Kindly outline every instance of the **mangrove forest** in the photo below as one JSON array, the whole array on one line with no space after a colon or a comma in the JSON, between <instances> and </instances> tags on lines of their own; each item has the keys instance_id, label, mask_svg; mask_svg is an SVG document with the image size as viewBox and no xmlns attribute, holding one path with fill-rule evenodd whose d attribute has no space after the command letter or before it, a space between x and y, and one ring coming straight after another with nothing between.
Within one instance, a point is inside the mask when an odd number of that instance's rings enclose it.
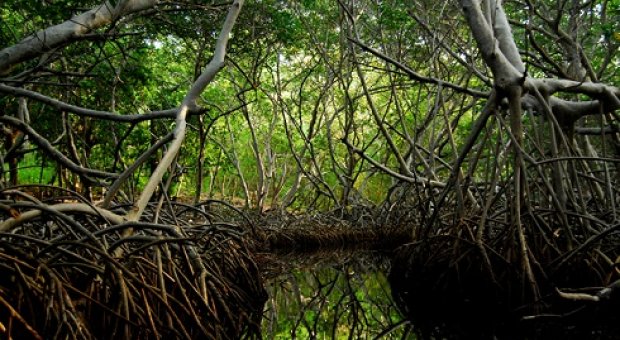
<instances>
[{"instance_id":1,"label":"mangrove forest","mask_svg":"<svg viewBox=\"0 0 620 340\"><path fill-rule=\"evenodd\" d=\"M618 339L620 321L620 0L10 0L1 0L0 11L0 339Z\"/></svg>"}]
</instances>

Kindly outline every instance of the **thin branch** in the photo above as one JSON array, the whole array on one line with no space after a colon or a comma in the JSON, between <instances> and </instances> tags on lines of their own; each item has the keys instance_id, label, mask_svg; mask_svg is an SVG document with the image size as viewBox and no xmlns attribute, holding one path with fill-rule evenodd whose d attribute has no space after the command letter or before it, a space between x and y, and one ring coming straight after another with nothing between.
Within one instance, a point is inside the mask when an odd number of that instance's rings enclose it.
<instances>
[{"instance_id":1,"label":"thin branch","mask_svg":"<svg viewBox=\"0 0 620 340\"><path fill-rule=\"evenodd\" d=\"M136 161L121 174L109 188L104 198L102 205L104 208L108 208L112 200L126 179L130 177L139 166L143 164L146 160L162 146L173 138L173 134L169 133L152 146L145 152L140 155Z\"/></svg>"},{"instance_id":2,"label":"thin branch","mask_svg":"<svg viewBox=\"0 0 620 340\"><path fill-rule=\"evenodd\" d=\"M42 149L47 152L47 155L72 171L87 176L91 176L101 178L115 178L119 176L118 174L92 169L82 167L82 166L75 163L58 150L46 139L40 135L31 127L27 124L15 118L6 116L0 116L0 121L14 127L28 135L30 141L31 141Z\"/></svg>"},{"instance_id":3,"label":"thin branch","mask_svg":"<svg viewBox=\"0 0 620 340\"><path fill-rule=\"evenodd\" d=\"M398 68L406 74L412 79L423 83L427 83L439 85L452 89L458 92L463 93L477 97L485 98L489 96L489 92L480 91L468 88L433 77L428 77L421 75L400 62L369 46L353 38L348 39L366 51Z\"/></svg>"},{"instance_id":4,"label":"thin branch","mask_svg":"<svg viewBox=\"0 0 620 340\"><path fill-rule=\"evenodd\" d=\"M0 83L0 92L29 98L63 111L69 112L79 116L96 118L102 120L131 123L135 123L157 119L170 119L176 117L179 108L175 108L158 111L152 111L141 114L135 114L123 115L108 111L93 110L69 104L33 91L28 90L21 88L9 86ZM198 115L203 114L209 110L206 108L193 106L188 111L188 115Z\"/></svg>"},{"instance_id":5,"label":"thin branch","mask_svg":"<svg viewBox=\"0 0 620 340\"><path fill-rule=\"evenodd\" d=\"M351 144L348 140L343 138L341 141L349 148L354 152L380 170L390 176L398 180L409 183L416 184L428 185L432 187L438 187L442 188L446 186L446 184L442 182L425 178L418 176L413 177L404 175L396 172L388 168L384 165L375 160L371 157L367 155L364 151L357 148Z\"/></svg>"}]
</instances>

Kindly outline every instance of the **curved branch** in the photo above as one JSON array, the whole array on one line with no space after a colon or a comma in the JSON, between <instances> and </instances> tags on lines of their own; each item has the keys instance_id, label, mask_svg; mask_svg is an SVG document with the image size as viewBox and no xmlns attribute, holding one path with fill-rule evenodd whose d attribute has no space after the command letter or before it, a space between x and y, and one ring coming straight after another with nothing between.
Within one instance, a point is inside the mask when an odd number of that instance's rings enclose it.
<instances>
[{"instance_id":1,"label":"curved branch","mask_svg":"<svg viewBox=\"0 0 620 340\"><path fill-rule=\"evenodd\" d=\"M15 118L4 116L0 116L0 122L10 125L28 135L31 141L42 149L47 152L47 155L72 171L87 176L91 176L101 178L114 178L118 177L118 174L91 169L82 167L81 165L75 163L50 144L49 141L40 135L31 127L27 124Z\"/></svg>"},{"instance_id":2,"label":"curved branch","mask_svg":"<svg viewBox=\"0 0 620 340\"><path fill-rule=\"evenodd\" d=\"M144 152L136 159L134 163L125 170L114 182L109 188L107 192L101 205L105 208L108 208L112 200L126 179L130 177L138 167L142 165L145 161L161 147L166 143L173 139L173 134L169 133L152 146L145 152Z\"/></svg>"},{"instance_id":3,"label":"curved branch","mask_svg":"<svg viewBox=\"0 0 620 340\"><path fill-rule=\"evenodd\" d=\"M620 88L599 83L589 82L582 82L563 79L549 78L539 79L527 78L524 86L529 90L535 87L536 88L547 95L552 95L558 92L585 94L593 98L602 99L609 107L606 109L611 110L620 107Z\"/></svg>"},{"instance_id":4,"label":"curved branch","mask_svg":"<svg viewBox=\"0 0 620 340\"><path fill-rule=\"evenodd\" d=\"M88 204L82 203L60 203L53 205L47 206L47 208L60 212L70 212L90 214L103 217L113 224L120 224L125 221L123 217L105 209L98 208ZM0 232L5 232L16 226L29 221L41 215L43 210L34 209L23 213L18 216L7 219L0 223Z\"/></svg>"},{"instance_id":5,"label":"curved branch","mask_svg":"<svg viewBox=\"0 0 620 340\"><path fill-rule=\"evenodd\" d=\"M120 122L133 123L156 119L175 118L179 109L180 108L176 108L158 111L153 111L141 114L124 115L120 115L113 112L96 110L89 109L69 104L33 91L28 90L21 88L5 85L0 83L0 92L26 97L48 105L60 110L66 111L75 114L79 116L97 118L97 119ZM207 112L206 108L192 106L188 111L188 115L198 115Z\"/></svg>"},{"instance_id":6,"label":"curved branch","mask_svg":"<svg viewBox=\"0 0 620 340\"><path fill-rule=\"evenodd\" d=\"M591 115L598 115L613 111L613 108L603 104L600 100L584 101L576 101L566 100L555 97L549 97L548 104L554 116L563 121L570 121L574 122L583 117ZM545 110L542 106L539 100L530 94L528 94L522 98L523 105L534 108L537 112L541 113Z\"/></svg>"}]
</instances>

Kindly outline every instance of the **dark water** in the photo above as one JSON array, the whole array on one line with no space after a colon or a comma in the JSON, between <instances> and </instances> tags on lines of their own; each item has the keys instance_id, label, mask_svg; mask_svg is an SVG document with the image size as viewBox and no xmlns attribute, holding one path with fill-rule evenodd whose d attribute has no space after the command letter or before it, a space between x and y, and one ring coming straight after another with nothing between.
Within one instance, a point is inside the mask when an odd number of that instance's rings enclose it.
<instances>
[{"instance_id":1,"label":"dark water","mask_svg":"<svg viewBox=\"0 0 620 340\"><path fill-rule=\"evenodd\" d=\"M387 276L390 266L389 256L376 252L332 252L326 253L281 255L277 257L273 267L268 269L266 286L269 296L266 306L262 325L263 335L266 339L306 339L310 338L323 339L360 339L381 337L388 338L401 338L406 337L407 330L397 307L393 302Z\"/></svg>"},{"instance_id":2,"label":"dark water","mask_svg":"<svg viewBox=\"0 0 620 340\"><path fill-rule=\"evenodd\" d=\"M487 304L478 304L474 301L455 301L455 304L427 305L435 298L421 299L426 305L402 305L411 292L403 291L402 287L415 286L403 281L400 273L390 273L392 262L389 253L366 251L332 251L315 253L266 254L262 262L263 272L266 277L265 287L269 295L265 306L262 324L262 334L265 339L494 339L620 339L619 326L612 321L598 322L610 312L601 312L589 305L566 309L573 314L540 316L529 321L523 321L517 312L502 310L490 310ZM424 298L425 292L414 292ZM620 313L618 309L612 309L612 313Z\"/></svg>"}]
</instances>

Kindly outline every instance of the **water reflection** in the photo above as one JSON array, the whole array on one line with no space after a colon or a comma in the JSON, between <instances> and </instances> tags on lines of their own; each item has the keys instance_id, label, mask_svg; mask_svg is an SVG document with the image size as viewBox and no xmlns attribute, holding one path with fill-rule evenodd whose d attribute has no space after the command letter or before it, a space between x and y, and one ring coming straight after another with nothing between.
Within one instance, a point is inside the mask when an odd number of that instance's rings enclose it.
<instances>
[{"instance_id":1,"label":"water reflection","mask_svg":"<svg viewBox=\"0 0 620 340\"><path fill-rule=\"evenodd\" d=\"M562 315L548 314L526 322L520 321L524 311L521 307L494 299L491 289L475 278L469 279L463 274L472 270L460 272L460 289L447 289L444 283L450 281L450 271L443 270L441 274L420 270L416 276L411 274L415 266L409 261L400 261L380 252L364 251L330 251L328 252L284 254L262 254L260 262L269 298L265 305L261 328L263 338L270 339L519 339L618 339L619 322L615 307L600 304L576 308L563 301L555 301L553 310L565 309Z\"/></svg>"},{"instance_id":2,"label":"water reflection","mask_svg":"<svg viewBox=\"0 0 620 340\"><path fill-rule=\"evenodd\" d=\"M268 261L265 270L267 277L266 286L269 296L263 321L263 336L268 339L316 339L407 338L408 329L392 300L387 275L390 265L390 259L381 253L371 252L334 251L327 253L276 255Z\"/></svg>"}]
</instances>

